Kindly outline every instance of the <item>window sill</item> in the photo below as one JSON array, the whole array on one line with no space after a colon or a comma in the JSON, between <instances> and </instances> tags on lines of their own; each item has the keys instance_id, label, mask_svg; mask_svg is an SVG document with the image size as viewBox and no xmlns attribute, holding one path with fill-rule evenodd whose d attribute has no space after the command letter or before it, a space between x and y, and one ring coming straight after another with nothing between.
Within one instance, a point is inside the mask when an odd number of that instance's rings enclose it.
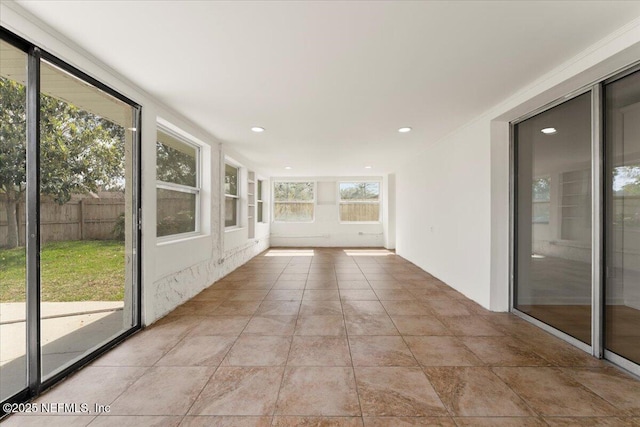
<instances>
[{"instance_id":1,"label":"window sill","mask_svg":"<svg viewBox=\"0 0 640 427\"><path fill-rule=\"evenodd\" d=\"M209 235L199 232L194 232L192 233L187 233L167 236L157 237L156 246L164 246L176 243L180 243L208 236Z\"/></svg>"},{"instance_id":2,"label":"window sill","mask_svg":"<svg viewBox=\"0 0 640 427\"><path fill-rule=\"evenodd\" d=\"M312 221L273 221L273 223L278 224L310 224L315 222L315 220L310 220Z\"/></svg>"},{"instance_id":3,"label":"window sill","mask_svg":"<svg viewBox=\"0 0 640 427\"><path fill-rule=\"evenodd\" d=\"M379 225L383 223L380 221L340 221L339 224L344 225Z\"/></svg>"},{"instance_id":4,"label":"window sill","mask_svg":"<svg viewBox=\"0 0 640 427\"><path fill-rule=\"evenodd\" d=\"M247 227L236 226L232 226L234 227L229 227L225 228L224 232L227 233L243 230Z\"/></svg>"}]
</instances>

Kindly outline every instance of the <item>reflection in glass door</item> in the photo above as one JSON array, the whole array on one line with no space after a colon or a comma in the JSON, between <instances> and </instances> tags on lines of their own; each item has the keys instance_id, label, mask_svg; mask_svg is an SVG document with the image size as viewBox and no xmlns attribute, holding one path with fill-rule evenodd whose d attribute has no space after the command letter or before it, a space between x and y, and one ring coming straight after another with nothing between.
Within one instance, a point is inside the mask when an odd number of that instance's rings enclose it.
<instances>
[{"instance_id":1,"label":"reflection in glass door","mask_svg":"<svg viewBox=\"0 0 640 427\"><path fill-rule=\"evenodd\" d=\"M135 279L133 215L134 197L132 148L135 108L43 60L41 66L40 151L41 333L42 375L44 380L134 326L134 307L133 300Z\"/></svg>"},{"instance_id":2,"label":"reflection in glass door","mask_svg":"<svg viewBox=\"0 0 640 427\"><path fill-rule=\"evenodd\" d=\"M640 73L637 72L605 86L605 125L606 167L605 171L606 205L606 235L605 324L604 333L605 349L636 363L640 363Z\"/></svg>"},{"instance_id":3,"label":"reflection in glass door","mask_svg":"<svg viewBox=\"0 0 640 427\"><path fill-rule=\"evenodd\" d=\"M591 344L591 319L592 279L591 250L592 230L591 207L592 203L591 186L591 93L588 92L523 121L515 125L516 187L516 274L514 288L514 308L587 344Z\"/></svg>"}]
</instances>

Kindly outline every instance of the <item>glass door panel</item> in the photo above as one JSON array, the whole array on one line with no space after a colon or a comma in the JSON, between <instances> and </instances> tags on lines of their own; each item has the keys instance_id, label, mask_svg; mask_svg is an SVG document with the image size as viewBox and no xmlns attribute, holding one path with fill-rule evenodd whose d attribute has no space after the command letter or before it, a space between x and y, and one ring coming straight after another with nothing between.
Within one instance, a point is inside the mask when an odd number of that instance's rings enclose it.
<instances>
[{"instance_id":1,"label":"glass door panel","mask_svg":"<svg viewBox=\"0 0 640 427\"><path fill-rule=\"evenodd\" d=\"M40 216L41 238L41 346L43 379L47 378L134 326L135 243L134 232L133 138L135 113L132 107L43 60L41 67L41 155Z\"/></svg>"},{"instance_id":2,"label":"glass door panel","mask_svg":"<svg viewBox=\"0 0 640 427\"><path fill-rule=\"evenodd\" d=\"M591 247L592 231L591 208L591 93L586 93L517 124L515 128L516 170L516 272L514 308L586 343L591 344Z\"/></svg>"},{"instance_id":3,"label":"glass door panel","mask_svg":"<svg viewBox=\"0 0 640 427\"><path fill-rule=\"evenodd\" d=\"M606 156L605 182L606 190L606 248L605 311L605 348L635 363L640 363L640 73L635 73L605 86L606 112L606 132L605 136Z\"/></svg>"},{"instance_id":4,"label":"glass door panel","mask_svg":"<svg viewBox=\"0 0 640 427\"><path fill-rule=\"evenodd\" d=\"M3 41L0 41L0 402L27 388L26 367L26 262L25 237L26 142L26 54Z\"/></svg>"}]
</instances>

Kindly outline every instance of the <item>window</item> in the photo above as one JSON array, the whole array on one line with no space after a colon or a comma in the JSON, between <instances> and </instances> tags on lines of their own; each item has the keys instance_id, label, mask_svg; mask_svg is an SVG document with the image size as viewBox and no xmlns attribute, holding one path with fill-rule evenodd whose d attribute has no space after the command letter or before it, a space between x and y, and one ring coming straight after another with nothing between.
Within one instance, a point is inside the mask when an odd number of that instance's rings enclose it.
<instances>
[{"instance_id":1,"label":"window","mask_svg":"<svg viewBox=\"0 0 640 427\"><path fill-rule=\"evenodd\" d=\"M224 181L225 203L225 227L233 227L238 225L238 207L239 197L238 186L239 168L233 166L225 163L225 177Z\"/></svg>"},{"instance_id":2,"label":"window","mask_svg":"<svg viewBox=\"0 0 640 427\"><path fill-rule=\"evenodd\" d=\"M380 222L380 182L341 182L339 185L339 191L340 199L339 206L340 222Z\"/></svg>"},{"instance_id":3,"label":"window","mask_svg":"<svg viewBox=\"0 0 640 427\"><path fill-rule=\"evenodd\" d=\"M276 182L274 185L274 220L281 222L312 222L314 218L314 182Z\"/></svg>"},{"instance_id":4,"label":"window","mask_svg":"<svg viewBox=\"0 0 640 427\"><path fill-rule=\"evenodd\" d=\"M533 179L533 187L532 192L533 202L532 206L533 210L532 215L532 223L547 224L549 223L550 207L550 177L544 177L544 178Z\"/></svg>"},{"instance_id":5,"label":"window","mask_svg":"<svg viewBox=\"0 0 640 427\"><path fill-rule=\"evenodd\" d=\"M161 237L199 231L199 211L200 187L199 164L200 151L198 147L180 139L165 131L161 130L157 132L157 142L156 146L157 162L156 176L157 182L157 236Z\"/></svg>"},{"instance_id":6,"label":"window","mask_svg":"<svg viewBox=\"0 0 640 427\"><path fill-rule=\"evenodd\" d=\"M262 180L258 180L257 185L257 222L262 223L266 221L264 221L263 200L263 182Z\"/></svg>"}]
</instances>

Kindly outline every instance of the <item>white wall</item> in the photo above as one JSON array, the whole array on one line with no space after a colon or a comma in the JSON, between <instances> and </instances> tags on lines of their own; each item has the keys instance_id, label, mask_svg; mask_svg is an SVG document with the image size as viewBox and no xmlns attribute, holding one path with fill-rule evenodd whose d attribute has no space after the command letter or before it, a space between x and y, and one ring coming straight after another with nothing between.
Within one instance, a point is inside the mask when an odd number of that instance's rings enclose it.
<instances>
[{"instance_id":1,"label":"white wall","mask_svg":"<svg viewBox=\"0 0 640 427\"><path fill-rule=\"evenodd\" d=\"M416 156L398 171L396 186L397 197L396 250L398 254L410 260L485 307L498 311L509 310L509 127L508 123L519 117L637 61L640 56L640 22L635 20L564 63L459 129L438 141L424 141L425 149L421 155Z\"/></svg>"},{"instance_id":2,"label":"white wall","mask_svg":"<svg viewBox=\"0 0 640 427\"><path fill-rule=\"evenodd\" d=\"M479 144L477 135L489 135L489 122L480 121L462 129L450 137L435 144L426 152L414 159L397 173L396 249L397 253L485 306L490 303L486 284L490 271L490 254L489 250L491 213L490 204L490 148L488 143Z\"/></svg>"},{"instance_id":3,"label":"white wall","mask_svg":"<svg viewBox=\"0 0 640 427\"><path fill-rule=\"evenodd\" d=\"M358 224L354 223L341 223L339 219L338 194L338 182L376 181L381 183L382 202L381 210L384 215L384 206L388 197L384 192L385 188L382 177L291 177L287 178L272 178L270 189L275 181L305 181L316 182L316 196L315 217L313 222L271 222L271 246L316 247L384 247L384 231L383 222ZM271 218L273 221L273 215L271 211Z\"/></svg>"},{"instance_id":4,"label":"white wall","mask_svg":"<svg viewBox=\"0 0 640 427\"><path fill-rule=\"evenodd\" d=\"M142 312L144 324L149 324L156 320L268 247L269 224L256 228L256 239L239 239L230 245L221 231L222 215L221 205L222 189L220 168L223 146L213 135L209 134L169 107L164 105L85 51L13 3L1 2L0 7L0 24L9 30L55 55L136 102L142 106L142 160L142 236L141 249L143 256L142 267ZM155 144L158 118L163 118L168 124L202 143L202 153L205 160L202 173L207 176L202 188L203 211L205 215L201 235L184 239L158 242L156 236Z\"/></svg>"}]
</instances>

